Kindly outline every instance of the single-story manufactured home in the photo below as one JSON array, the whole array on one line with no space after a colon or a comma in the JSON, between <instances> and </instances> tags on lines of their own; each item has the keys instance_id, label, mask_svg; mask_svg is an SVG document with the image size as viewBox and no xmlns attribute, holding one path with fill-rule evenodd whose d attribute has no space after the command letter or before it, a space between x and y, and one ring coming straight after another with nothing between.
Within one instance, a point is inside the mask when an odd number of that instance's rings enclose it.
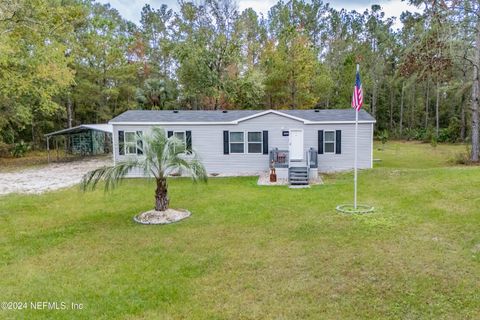
<instances>
[{"instance_id":1,"label":"single-story manufactured home","mask_svg":"<svg viewBox=\"0 0 480 320\"><path fill-rule=\"evenodd\" d=\"M141 157L143 153L141 149L143 143L136 138L148 133L153 126L161 126L169 136L174 136L184 141L186 149L193 148L199 155L209 174L238 175L254 174L267 171L273 164L280 178L288 178L292 184L305 184L305 176L313 177L320 172L332 172L352 169L354 164L355 109L330 109L322 110L309 110L227 110L214 111L206 110L193 111L173 110L166 111L142 110L132 110L124 112L109 122L113 127L113 147L114 161L118 162L130 157ZM373 127L376 119L362 109L359 113L358 130L358 168L371 168L373 157ZM132 172L130 176L140 176L142 172Z\"/></svg>"}]
</instances>

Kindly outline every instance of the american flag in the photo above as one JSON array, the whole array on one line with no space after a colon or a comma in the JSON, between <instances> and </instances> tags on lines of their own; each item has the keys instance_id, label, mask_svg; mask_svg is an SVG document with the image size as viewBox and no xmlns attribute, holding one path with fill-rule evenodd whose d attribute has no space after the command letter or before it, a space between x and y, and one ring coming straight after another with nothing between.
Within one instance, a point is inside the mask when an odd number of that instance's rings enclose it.
<instances>
[{"instance_id":1,"label":"american flag","mask_svg":"<svg viewBox=\"0 0 480 320\"><path fill-rule=\"evenodd\" d=\"M363 97L362 86L360 78L359 70L357 70L356 75L355 87L354 88L352 100L352 108L354 108L358 112L361 108L363 104Z\"/></svg>"}]
</instances>

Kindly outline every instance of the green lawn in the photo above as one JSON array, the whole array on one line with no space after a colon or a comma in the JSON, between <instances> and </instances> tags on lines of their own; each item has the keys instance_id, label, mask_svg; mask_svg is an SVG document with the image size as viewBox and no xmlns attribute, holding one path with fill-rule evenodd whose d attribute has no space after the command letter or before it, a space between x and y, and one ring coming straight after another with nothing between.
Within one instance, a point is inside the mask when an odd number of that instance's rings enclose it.
<instances>
[{"instance_id":1,"label":"green lawn","mask_svg":"<svg viewBox=\"0 0 480 320\"><path fill-rule=\"evenodd\" d=\"M337 204L351 202L353 188L351 173L326 176L326 184L306 189L289 189L285 187L257 187L255 177L210 179L207 185L193 185L186 179L170 180L171 206L190 209L194 215L182 222L166 226L143 226L132 223L132 215L152 208L154 184L143 180L129 180L113 192L105 194L101 191L83 194L76 188L35 196L13 195L0 198L0 301L50 301L83 303L83 310L0 311L0 318L89 319L445 319L480 319L480 167L451 167L453 153L464 151L464 146L439 145L435 150L429 144L387 143L385 152L375 150L375 158L382 159L373 170L361 171L359 177L359 197L362 202L376 206L375 214L359 216L343 215L334 210Z\"/></svg>"}]
</instances>

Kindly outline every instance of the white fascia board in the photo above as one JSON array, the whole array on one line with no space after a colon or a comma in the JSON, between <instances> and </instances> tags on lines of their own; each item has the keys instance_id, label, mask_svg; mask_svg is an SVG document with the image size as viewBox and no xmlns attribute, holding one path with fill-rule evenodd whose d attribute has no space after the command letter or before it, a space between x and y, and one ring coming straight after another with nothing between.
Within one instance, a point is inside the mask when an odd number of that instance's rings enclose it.
<instances>
[{"instance_id":1,"label":"white fascia board","mask_svg":"<svg viewBox=\"0 0 480 320\"><path fill-rule=\"evenodd\" d=\"M93 124L82 124L77 126L60 130L57 131L44 134L45 137L50 136L61 135L80 129L86 129L103 132L112 133L112 126L108 127L108 125L101 124L97 125Z\"/></svg>"},{"instance_id":2,"label":"white fascia board","mask_svg":"<svg viewBox=\"0 0 480 320\"><path fill-rule=\"evenodd\" d=\"M276 110L270 109L247 117L236 120L234 124L236 124L239 122L247 120L254 118L271 113L302 122L305 124L353 124L356 122L354 121L314 121L308 120L294 116L281 112L281 110ZM359 120L358 123L376 123L376 120Z\"/></svg>"},{"instance_id":3,"label":"white fascia board","mask_svg":"<svg viewBox=\"0 0 480 320\"><path fill-rule=\"evenodd\" d=\"M43 135L46 136L61 135L63 133L71 131L78 129L79 129L83 126L79 125L80 126L77 126L60 130L52 132Z\"/></svg>"},{"instance_id":4,"label":"white fascia board","mask_svg":"<svg viewBox=\"0 0 480 320\"><path fill-rule=\"evenodd\" d=\"M244 121L258 117L268 114L272 113L277 115L281 116L295 120L305 123L307 120L286 114L276 110L270 109L269 109L247 117L241 118L235 121L236 123Z\"/></svg>"},{"instance_id":5,"label":"white fascia board","mask_svg":"<svg viewBox=\"0 0 480 320\"><path fill-rule=\"evenodd\" d=\"M236 121L228 122L135 122L131 121L133 122L109 122L109 124L116 125L232 125L237 124Z\"/></svg>"},{"instance_id":6,"label":"white fascia board","mask_svg":"<svg viewBox=\"0 0 480 320\"><path fill-rule=\"evenodd\" d=\"M236 125L240 121L232 121L230 122L109 122L109 124L114 125L145 125L149 126L150 125ZM355 124L355 121L313 121L303 120L302 122L307 125L324 124ZM376 123L376 120L365 120L357 122L360 124L367 124Z\"/></svg>"},{"instance_id":7,"label":"white fascia board","mask_svg":"<svg viewBox=\"0 0 480 320\"><path fill-rule=\"evenodd\" d=\"M305 121L305 124L309 125L322 124L355 124L355 121ZM359 119L358 124L369 124L376 123L376 120L360 120Z\"/></svg>"}]
</instances>

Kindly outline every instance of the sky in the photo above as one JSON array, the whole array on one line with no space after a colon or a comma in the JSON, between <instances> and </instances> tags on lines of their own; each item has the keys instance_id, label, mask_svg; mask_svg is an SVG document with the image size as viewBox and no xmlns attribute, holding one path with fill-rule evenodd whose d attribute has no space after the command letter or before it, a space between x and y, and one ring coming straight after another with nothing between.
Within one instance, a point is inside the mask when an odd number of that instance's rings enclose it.
<instances>
[{"instance_id":1,"label":"sky","mask_svg":"<svg viewBox=\"0 0 480 320\"><path fill-rule=\"evenodd\" d=\"M373 4L380 4L387 17L397 17L397 20L393 28L400 28L401 26L399 19L400 14L404 11L418 12L421 10L409 5L405 1L397 0L379 0L375 1L367 0L355 0L351 1L345 0L326 0L323 2L328 2L334 8L338 10L344 8L348 10L355 10L358 12L362 12ZM159 8L163 4L167 4L169 8L173 8L176 12L178 8L177 0L96 0L101 3L110 3L112 7L118 10L124 18L138 24L140 18L141 8L148 3L154 8ZM259 13L263 13L266 17L269 10L278 0L237 0L240 11L250 7Z\"/></svg>"}]
</instances>

